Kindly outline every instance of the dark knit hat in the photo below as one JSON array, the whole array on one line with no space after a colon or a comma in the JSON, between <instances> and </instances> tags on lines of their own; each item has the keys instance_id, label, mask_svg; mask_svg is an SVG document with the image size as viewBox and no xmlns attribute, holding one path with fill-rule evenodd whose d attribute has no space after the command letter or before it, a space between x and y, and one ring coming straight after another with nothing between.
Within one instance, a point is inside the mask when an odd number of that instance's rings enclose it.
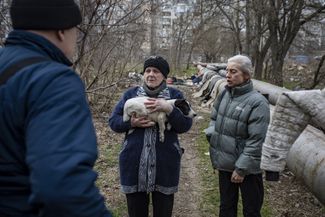
<instances>
[{"instance_id":1,"label":"dark knit hat","mask_svg":"<svg viewBox=\"0 0 325 217\"><path fill-rule=\"evenodd\" d=\"M169 68L169 64L168 63L165 59L160 56L150 56L144 63L144 67L143 71L145 71L147 67L154 67L160 70L160 71L164 76L166 79L168 75L170 70Z\"/></svg>"},{"instance_id":2,"label":"dark knit hat","mask_svg":"<svg viewBox=\"0 0 325 217\"><path fill-rule=\"evenodd\" d=\"M14 29L20 29L43 30L59 30L68 29L76 26L81 23L82 19L80 11L78 5L72 0L13 0L10 8L10 12L12 23Z\"/></svg>"}]
</instances>

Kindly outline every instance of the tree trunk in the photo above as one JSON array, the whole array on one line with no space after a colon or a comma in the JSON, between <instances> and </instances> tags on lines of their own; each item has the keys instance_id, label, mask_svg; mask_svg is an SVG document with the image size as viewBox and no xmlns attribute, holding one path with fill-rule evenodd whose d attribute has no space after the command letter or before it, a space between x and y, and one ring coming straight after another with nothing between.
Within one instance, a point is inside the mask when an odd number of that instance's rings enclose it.
<instances>
[{"instance_id":1,"label":"tree trunk","mask_svg":"<svg viewBox=\"0 0 325 217\"><path fill-rule=\"evenodd\" d=\"M246 14L245 18L246 22L246 39L245 50L246 54L250 56L251 52L251 21L250 12L252 9L251 10L251 5L250 0L246 0Z\"/></svg>"},{"instance_id":2,"label":"tree trunk","mask_svg":"<svg viewBox=\"0 0 325 217\"><path fill-rule=\"evenodd\" d=\"M264 59L258 52L255 59L255 60L254 78L262 81L262 77L263 65Z\"/></svg>"},{"instance_id":3,"label":"tree trunk","mask_svg":"<svg viewBox=\"0 0 325 217\"><path fill-rule=\"evenodd\" d=\"M190 63L192 56L192 55L194 48L194 43L192 43L190 49L187 60L186 69L189 69Z\"/></svg>"},{"instance_id":4,"label":"tree trunk","mask_svg":"<svg viewBox=\"0 0 325 217\"><path fill-rule=\"evenodd\" d=\"M283 87L283 69L284 59L280 57L282 55L272 54L272 60L271 75L271 79L272 83L278 86Z\"/></svg>"},{"instance_id":5,"label":"tree trunk","mask_svg":"<svg viewBox=\"0 0 325 217\"><path fill-rule=\"evenodd\" d=\"M150 28L150 55L155 55L157 51L157 45L156 47L157 42L156 29L157 9L157 5L155 1L152 1L151 4L151 15L150 13L151 19L151 23L152 21Z\"/></svg>"},{"instance_id":6,"label":"tree trunk","mask_svg":"<svg viewBox=\"0 0 325 217\"><path fill-rule=\"evenodd\" d=\"M321 69L325 60L325 53L321 58L321 59L314 74L313 83L306 89L313 89L322 81L324 76L324 71L322 74Z\"/></svg>"}]
</instances>

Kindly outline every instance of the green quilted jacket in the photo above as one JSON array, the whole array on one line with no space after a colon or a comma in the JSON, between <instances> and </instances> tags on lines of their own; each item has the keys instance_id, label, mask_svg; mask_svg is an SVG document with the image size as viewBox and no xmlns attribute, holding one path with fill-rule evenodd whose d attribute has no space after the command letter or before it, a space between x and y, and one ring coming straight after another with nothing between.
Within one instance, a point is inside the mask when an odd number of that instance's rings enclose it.
<instances>
[{"instance_id":1,"label":"green quilted jacket","mask_svg":"<svg viewBox=\"0 0 325 217\"><path fill-rule=\"evenodd\" d=\"M240 86L230 88L226 86L226 92L220 95L214 104L212 111L210 125L206 132L209 139L210 147L210 156L213 168L220 170L233 172L235 170L242 176L250 174L257 174L262 172L260 168L261 155L262 145L264 141L269 123L270 115L269 105L267 99L262 95L253 89L252 81L250 81Z\"/></svg>"}]
</instances>

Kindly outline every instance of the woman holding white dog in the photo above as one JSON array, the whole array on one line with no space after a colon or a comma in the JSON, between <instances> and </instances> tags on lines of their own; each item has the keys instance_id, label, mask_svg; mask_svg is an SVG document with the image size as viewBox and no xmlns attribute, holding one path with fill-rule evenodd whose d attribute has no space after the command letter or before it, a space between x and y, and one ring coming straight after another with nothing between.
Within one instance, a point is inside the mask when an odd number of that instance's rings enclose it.
<instances>
[{"instance_id":1,"label":"woman holding white dog","mask_svg":"<svg viewBox=\"0 0 325 217\"><path fill-rule=\"evenodd\" d=\"M144 63L144 84L127 90L116 106L109 120L110 127L116 132L126 134L124 142L119 158L121 190L126 195L129 217L147 217L150 203L150 194L152 199L154 217L171 217L174 200L174 194L178 189L181 157L184 150L180 147L177 134L186 132L192 127L192 119L186 116L177 108L168 103L166 99L184 99L183 94L175 88L167 87L166 83L166 79L169 72L169 64L165 59L159 56L151 56ZM146 96L151 97L145 102L146 108L153 112L157 111L166 112L171 129L165 131L165 139L163 143L159 139L159 134L156 123L144 117L138 117L134 114L129 121L123 123L123 110L126 100L139 96ZM132 129L132 133L127 133Z\"/></svg>"}]
</instances>

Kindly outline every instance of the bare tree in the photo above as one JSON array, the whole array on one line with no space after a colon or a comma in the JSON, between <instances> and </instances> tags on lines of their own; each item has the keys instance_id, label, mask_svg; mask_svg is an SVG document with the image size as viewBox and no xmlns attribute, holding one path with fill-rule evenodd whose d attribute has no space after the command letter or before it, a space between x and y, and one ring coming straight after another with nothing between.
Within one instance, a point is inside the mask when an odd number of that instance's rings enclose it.
<instances>
[{"instance_id":1,"label":"bare tree","mask_svg":"<svg viewBox=\"0 0 325 217\"><path fill-rule=\"evenodd\" d=\"M266 1L268 0L250 0L250 7L245 8L251 12L246 13L250 15L251 30L253 33L250 40L246 42L252 44L252 52L247 54L251 55L254 66L254 75L256 79L263 79L263 67L265 59L270 47L270 39L268 39L267 21L266 16L267 12Z\"/></svg>"},{"instance_id":2,"label":"bare tree","mask_svg":"<svg viewBox=\"0 0 325 217\"><path fill-rule=\"evenodd\" d=\"M192 23L195 18L192 13L185 13L187 14L182 14L173 24L174 30L173 28L174 35L172 36L173 42L173 43L170 49L174 52L171 52L173 60L173 65L175 69L180 69L181 67L181 62L185 53L186 44L189 40L192 37L188 34L191 34L190 30L192 30L193 26L192 27L193 23Z\"/></svg>"},{"instance_id":3,"label":"bare tree","mask_svg":"<svg viewBox=\"0 0 325 217\"><path fill-rule=\"evenodd\" d=\"M302 25L303 25L317 17L325 11L325 5L320 3L309 1L295 0L279 1L269 0L268 9L268 25L271 54L271 79L275 85L283 86L283 70L282 72L285 57L292 43L299 31Z\"/></svg>"},{"instance_id":4,"label":"bare tree","mask_svg":"<svg viewBox=\"0 0 325 217\"><path fill-rule=\"evenodd\" d=\"M155 55L157 52L157 40L156 36L157 26L157 17L159 8L159 4L158 4L157 0L152 0L150 3L150 18L151 22L150 27L150 39L149 37L150 43L150 55Z\"/></svg>"},{"instance_id":5,"label":"bare tree","mask_svg":"<svg viewBox=\"0 0 325 217\"><path fill-rule=\"evenodd\" d=\"M282 70L285 57L300 29L306 24L322 16L325 8L324 3L318 0L311 1L295 0L234 0L230 1L222 0L215 0L218 12L223 15L223 23L220 24L223 28L228 29L232 34L234 43L233 54L238 53L244 53L251 57L255 67L255 77L258 79L269 78L272 82L281 86L283 85ZM268 55L271 58L270 71L267 75L263 75L263 68L267 62Z\"/></svg>"},{"instance_id":6,"label":"bare tree","mask_svg":"<svg viewBox=\"0 0 325 217\"><path fill-rule=\"evenodd\" d=\"M217 6L214 0L202 0L197 2L195 9L193 19L189 19L191 25L192 35L191 41L188 44L188 52L187 63L186 67L188 68L192 58L193 52L203 53L206 62L211 61L218 61L218 56L222 56L227 54L225 47L229 47L232 43L227 44L225 38L229 39L232 36L229 34L225 37L224 37L228 30L223 29L220 20L223 20L218 12ZM220 39L224 36L223 40Z\"/></svg>"},{"instance_id":7,"label":"bare tree","mask_svg":"<svg viewBox=\"0 0 325 217\"><path fill-rule=\"evenodd\" d=\"M318 62L317 68L314 73L313 83L306 89L313 89L323 81L324 81L325 77L325 71L323 67L325 59L325 53L320 59L319 64Z\"/></svg>"},{"instance_id":8,"label":"bare tree","mask_svg":"<svg viewBox=\"0 0 325 217\"><path fill-rule=\"evenodd\" d=\"M191 40L189 44L188 55L186 64L186 68L188 69L190 65L193 53L196 50L201 50L200 44L205 40L203 38L205 34L205 31L210 28L209 22L210 23L213 19L214 21L214 17L213 15L215 11L213 7L214 7L213 2L211 1L205 1L201 0L196 3L194 12L192 13L196 16L191 20L192 30L192 36Z\"/></svg>"},{"instance_id":9,"label":"bare tree","mask_svg":"<svg viewBox=\"0 0 325 217\"><path fill-rule=\"evenodd\" d=\"M245 23L244 21L245 17L244 15L245 7L241 0L235 0L227 1L221 0L216 0L216 4L220 12L224 17L225 19L223 24L223 28L227 29L233 33L231 36L232 36L235 43L233 43L234 47L233 48L233 54L239 53L243 53L243 44L242 46L243 40L242 31L245 27Z\"/></svg>"},{"instance_id":10,"label":"bare tree","mask_svg":"<svg viewBox=\"0 0 325 217\"><path fill-rule=\"evenodd\" d=\"M126 71L135 70L139 62L139 58L142 61L144 54L141 47L145 39L146 31L146 22L149 1L139 0L131 0L127 1L115 0L81 0L80 5L85 19L80 27L82 34L78 46L78 54L75 61L75 66L85 82L87 92L88 92L90 102L94 105L101 105L96 107L99 112L109 109L111 104L110 101L114 97L116 85L110 85L124 80Z\"/></svg>"},{"instance_id":11,"label":"bare tree","mask_svg":"<svg viewBox=\"0 0 325 217\"><path fill-rule=\"evenodd\" d=\"M221 60L220 57L232 51L233 50L229 51L229 45L232 44L231 35L229 32L223 32L220 28L216 27L217 28L209 28L208 30L204 31L201 37L202 41L199 43L200 49L201 47L203 54L204 52L206 62L218 62Z\"/></svg>"}]
</instances>

